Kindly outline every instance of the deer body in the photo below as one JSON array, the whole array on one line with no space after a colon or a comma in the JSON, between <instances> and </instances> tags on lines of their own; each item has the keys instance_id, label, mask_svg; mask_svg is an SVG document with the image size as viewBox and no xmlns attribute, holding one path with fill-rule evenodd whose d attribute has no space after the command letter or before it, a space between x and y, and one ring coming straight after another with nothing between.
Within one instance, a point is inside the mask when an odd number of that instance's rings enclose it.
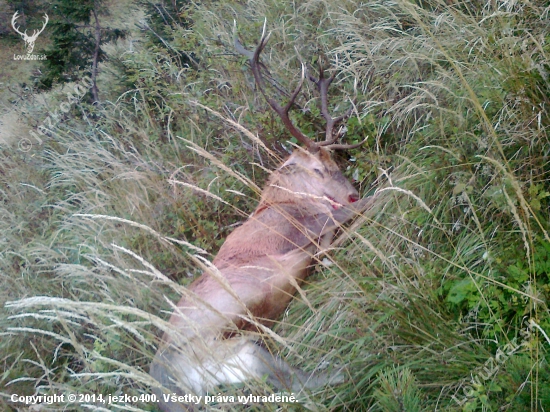
<instances>
[{"instance_id":1,"label":"deer body","mask_svg":"<svg viewBox=\"0 0 550 412\"><path fill-rule=\"evenodd\" d=\"M166 334L151 367L151 374L168 389L177 393L191 393L201 395L223 383L234 383L267 376L268 382L279 388L297 392L304 387L316 387L331 381L328 377L318 373L313 377L289 366L281 359L270 354L267 350L240 336L223 339L239 329L255 329L254 322L269 325L282 314L302 281L306 277L314 255L319 248L329 244L337 227L363 210L370 204L371 198L358 199L358 193L342 174L326 149L322 149L313 154L297 149L283 165L274 172L262 194L261 200L254 214L241 226L229 235L213 262L215 274L209 270L189 286L190 296L182 297L170 319L174 332ZM171 412L183 410L178 404L164 403L162 409Z\"/></svg>"},{"instance_id":2,"label":"deer body","mask_svg":"<svg viewBox=\"0 0 550 412\"><path fill-rule=\"evenodd\" d=\"M188 289L177 305L170 319L171 330L165 333L149 372L169 393L203 395L221 384L235 383L267 377L267 382L278 388L298 392L303 389L341 381L341 377L317 373L313 376L290 366L283 360L239 333L243 329L261 330L261 325L269 326L282 314L308 272L316 253L330 245L335 231L341 225L369 207L373 198L360 199L357 191L344 176L331 156L330 148L345 149L353 146L334 144L338 137L332 137L333 127L345 117L334 119L327 112L326 91L333 78L325 79L321 73L317 84L321 94L323 115L327 121L326 143L312 142L293 126L289 130L308 150L298 148L280 167L273 172L263 191L257 208L245 223L230 234L220 249L212 264ZM258 59L267 39L264 35L255 53L248 52L237 43L237 49L248 53L256 81L265 97ZM161 409L166 412L179 412L193 407L164 401L161 390L156 389ZM300 88L283 109L272 99L266 98L275 111L282 117L285 124L290 123L288 111Z\"/></svg>"}]
</instances>

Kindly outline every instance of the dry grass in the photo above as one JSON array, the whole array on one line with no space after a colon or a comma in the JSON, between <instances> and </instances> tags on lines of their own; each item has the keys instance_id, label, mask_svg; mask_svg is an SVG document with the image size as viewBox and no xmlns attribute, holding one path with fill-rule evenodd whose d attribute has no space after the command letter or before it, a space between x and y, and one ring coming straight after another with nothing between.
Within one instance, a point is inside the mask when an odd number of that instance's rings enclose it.
<instances>
[{"instance_id":1,"label":"dry grass","mask_svg":"<svg viewBox=\"0 0 550 412\"><path fill-rule=\"evenodd\" d=\"M203 2L183 10L193 21L193 28L165 27L164 39L200 61L200 70L177 65L182 57L143 36L139 52L123 55L124 76L136 86L100 108L79 107L87 118L69 117L44 144L27 153L4 147L0 167L0 271L2 283L0 318L4 372L0 381L3 407L11 393L150 393L151 378L145 373L174 303L185 290L184 285L201 272L194 255L205 250L213 255L231 229L252 211L267 173L285 151L275 142L283 128L262 110L267 106L254 91L248 70L232 49L233 18L247 47L255 45L265 17L273 34L265 57L276 81L289 90L299 75L299 56L309 63L324 53L339 72L332 99L336 113L353 100L355 119L347 126L350 141L370 136L368 146L341 159L350 177L356 176L364 194L374 181L382 194L376 206L343 231L272 332L266 331L266 344L294 364L312 372L318 368L344 368L347 383L312 392L304 405L312 410L426 411L431 410L548 410L550 403L548 280L548 126L548 10L542 2L398 2L310 1L293 3L259 0L247 2ZM497 350L515 339L525 344L490 377L476 386L463 405L456 402ZM308 85L294 120L313 136L317 97ZM119 405L122 410L154 410L154 405L139 403ZM80 408L104 410L106 406L89 404ZM211 405L208 409L221 410L228 405ZM530 336L520 335L530 325ZM270 391L262 386L247 390Z\"/></svg>"}]
</instances>

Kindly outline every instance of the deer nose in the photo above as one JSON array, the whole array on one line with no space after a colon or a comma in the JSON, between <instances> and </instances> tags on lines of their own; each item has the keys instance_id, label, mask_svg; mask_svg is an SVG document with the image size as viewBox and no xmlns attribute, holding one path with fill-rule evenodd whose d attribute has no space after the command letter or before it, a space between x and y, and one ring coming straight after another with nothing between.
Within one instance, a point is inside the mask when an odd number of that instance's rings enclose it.
<instances>
[{"instance_id":1,"label":"deer nose","mask_svg":"<svg viewBox=\"0 0 550 412\"><path fill-rule=\"evenodd\" d=\"M359 195L357 194L352 194L350 195L349 195L348 199L349 203L353 203L358 201L359 199Z\"/></svg>"}]
</instances>

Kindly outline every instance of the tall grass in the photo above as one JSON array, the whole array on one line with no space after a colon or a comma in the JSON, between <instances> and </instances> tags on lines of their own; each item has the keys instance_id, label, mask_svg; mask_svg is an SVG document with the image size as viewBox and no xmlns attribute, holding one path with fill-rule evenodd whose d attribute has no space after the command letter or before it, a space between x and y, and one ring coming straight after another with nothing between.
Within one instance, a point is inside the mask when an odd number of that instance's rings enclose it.
<instances>
[{"instance_id":1,"label":"tall grass","mask_svg":"<svg viewBox=\"0 0 550 412\"><path fill-rule=\"evenodd\" d=\"M129 89L115 93L100 107L79 106L42 145L25 154L12 147L2 147L0 207L1 347L3 366L1 400L5 409L20 407L9 402L11 393L91 393L136 395L152 392L147 368L174 304L189 281L201 273L193 257L198 254L211 259L229 232L252 211L268 172L291 147L280 123L269 113L242 58L233 51L233 19L243 43L251 49L257 43L265 17L273 34L264 56L275 84L290 91L298 80L301 58L314 72L318 56L324 55L339 74L331 92L331 108L339 113L353 103L355 109L345 137L350 143L371 136L366 146L338 156L343 168L365 194L378 186L380 201L339 235L276 326L264 338L268 347L307 371L343 369L346 383L314 391L301 406L314 410L426 411L437 410L549 410L550 396L548 287L550 267L548 156L549 52L548 7L542 2L529 2L356 1L287 3L259 0L247 2L205 2L180 8L190 27L153 15L137 52L113 57L109 63ZM310 136L319 135L317 97L308 84L293 119ZM112 410L108 405L90 402L82 405L52 405L50 410ZM517 349L488 375L488 363L507 343ZM155 405L139 402L116 405L122 410L155 410ZM267 393L270 389L259 385L245 390ZM222 410L236 406L220 404L205 409ZM296 410L297 405L281 405L282 410Z\"/></svg>"}]
</instances>

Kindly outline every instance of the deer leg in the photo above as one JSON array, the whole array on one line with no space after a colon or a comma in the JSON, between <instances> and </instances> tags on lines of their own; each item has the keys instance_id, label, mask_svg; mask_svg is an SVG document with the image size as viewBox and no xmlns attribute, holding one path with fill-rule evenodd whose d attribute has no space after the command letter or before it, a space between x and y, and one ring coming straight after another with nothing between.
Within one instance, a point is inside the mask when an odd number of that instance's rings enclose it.
<instances>
[{"instance_id":1,"label":"deer leg","mask_svg":"<svg viewBox=\"0 0 550 412\"><path fill-rule=\"evenodd\" d=\"M330 384L337 384L343 382L343 375L339 373L335 374L323 373L307 373L291 366L281 358L273 355L267 350L244 337L239 337L225 340L212 342L211 348L203 349L208 353L195 357L172 345L158 351L150 369L150 373L166 390L168 394L201 396L219 385L241 383L255 379L260 380L266 378L267 382L279 390L286 390L297 393L305 389L311 389ZM160 400L159 407L164 412L179 412L196 410L193 403L184 405L177 403L165 401L162 390L155 388L154 392ZM211 354L215 352L216 356L212 359ZM199 362L199 357L204 360Z\"/></svg>"},{"instance_id":2,"label":"deer leg","mask_svg":"<svg viewBox=\"0 0 550 412\"><path fill-rule=\"evenodd\" d=\"M170 399L165 399L164 396L174 394L178 396L185 396L187 391L182 388L178 383L178 379L173 376L178 373L177 368L179 358L177 352L171 348L164 351L158 351L150 367L150 375L160 383L164 389L154 387L153 392L159 401L158 405L162 412L189 412L197 410L192 404L181 405L181 403L171 402Z\"/></svg>"},{"instance_id":3,"label":"deer leg","mask_svg":"<svg viewBox=\"0 0 550 412\"><path fill-rule=\"evenodd\" d=\"M257 378L267 377L267 382L273 386L280 390L288 390L292 392L299 392L304 389L312 389L331 384L338 384L344 382L344 377L341 373L334 374L314 372L315 373L308 373L291 366L281 358L272 354L266 349L252 342L248 342L241 350L238 356L243 357L248 359L248 370Z\"/></svg>"}]
</instances>

